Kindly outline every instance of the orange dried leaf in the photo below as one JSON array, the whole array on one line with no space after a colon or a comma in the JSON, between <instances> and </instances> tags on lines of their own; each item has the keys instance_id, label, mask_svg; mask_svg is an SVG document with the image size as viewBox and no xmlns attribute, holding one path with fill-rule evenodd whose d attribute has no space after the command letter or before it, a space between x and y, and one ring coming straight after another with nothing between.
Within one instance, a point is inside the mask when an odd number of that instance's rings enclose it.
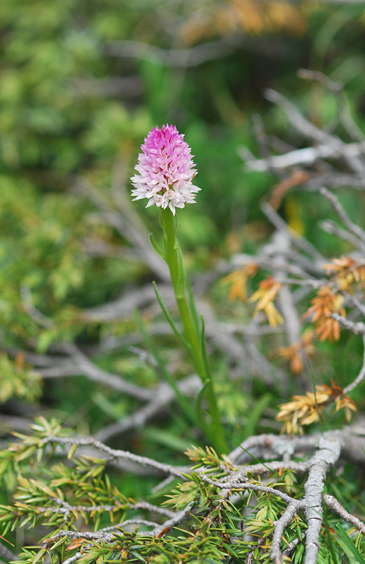
<instances>
[{"instance_id":1,"label":"orange dried leaf","mask_svg":"<svg viewBox=\"0 0 365 564\"><path fill-rule=\"evenodd\" d=\"M328 286L323 286L318 291L316 297L311 300L311 306L303 316L303 319L312 316L312 321L316 323L316 333L321 341L328 339L331 341L340 339L340 324L330 316L333 312L345 317L346 313L342 306L344 298L341 293L336 293L333 289Z\"/></svg>"},{"instance_id":2,"label":"orange dried leaf","mask_svg":"<svg viewBox=\"0 0 365 564\"><path fill-rule=\"evenodd\" d=\"M351 257L347 257L343 255L339 258L332 259L332 263L323 265L323 267L326 271L328 275L334 277L341 290L346 291L352 294L354 291L355 284L358 290L365 287L365 260L356 261Z\"/></svg>"},{"instance_id":3,"label":"orange dried leaf","mask_svg":"<svg viewBox=\"0 0 365 564\"><path fill-rule=\"evenodd\" d=\"M273 302L277 295L281 287L281 284L275 281L273 277L268 277L268 278L260 282L258 290L253 294L249 300L250 303L257 301L256 307L254 313L254 317L256 317L260 311L263 311L267 317L270 325L274 327L278 324L282 324L284 321L281 315L275 307Z\"/></svg>"},{"instance_id":4,"label":"orange dried leaf","mask_svg":"<svg viewBox=\"0 0 365 564\"><path fill-rule=\"evenodd\" d=\"M303 396L297 395L292 397L292 401L280 405L280 411L277 415L276 420L285 422L282 431L290 434L301 433L302 435L304 425L308 425L319 420L320 414L325 406L332 402L336 402L336 411L344 407L347 420L349 421L351 416L351 411L357 411L356 406L349 396L343 394L342 388L336 385L332 379L330 386L324 384L316 385L315 392L308 392Z\"/></svg>"},{"instance_id":5,"label":"orange dried leaf","mask_svg":"<svg viewBox=\"0 0 365 564\"><path fill-rule=\"evenodd\" d=\"M76 539L71 542L67 547L65 550L68 551L70 551L80 547L82 544L86 542L85 539L79 538L81 539Z\"/></svg>"},{"instance_id":6,"label":"orange dried leaf","mask_svg":"<svg viewBox=\"0 0 365 564\"><path fill-rule=\"evenodd\" d=\"M246 301L247 297L246 285L249 277L251 277L255 275L259 267L254 263L246 265L240 269L233 272L227 276L222 279L223 284L232 284L229 294L229 299L233 300L237 299L243 302Z\"/></svg>"}]
</instances>

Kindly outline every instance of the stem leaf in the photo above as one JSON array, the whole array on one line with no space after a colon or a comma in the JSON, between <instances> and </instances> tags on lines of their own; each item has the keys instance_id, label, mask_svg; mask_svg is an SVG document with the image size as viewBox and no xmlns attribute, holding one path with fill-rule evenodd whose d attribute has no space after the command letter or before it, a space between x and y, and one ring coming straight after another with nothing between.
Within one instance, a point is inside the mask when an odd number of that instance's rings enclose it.
<instances>
[{"instance_id":1,"label":"stem leaf","mask_svg":"<svg viewBox=\"0 0 365 564\"><path fill-rule=\"evenodd\" d=\"M164 250L160 248L154 240L152 233L151 235L150 233L149 238L151 245L158 255L166 262L166 254Z\"/></svg>"},{"instance_id":2,"label":"stem leaf","mask_svg":"<svg viewBox=\"0 0 365 564\"><path fill-rule=\"evenodd\" d=\"M198 424L196 415L191 405L180 390L173 378L170 374L158 352L157 348L154 344L152 339L144 327L144 323L140 314L137 309L135 312L135 316L138 328L149 351L155 359L159 370L163 377L174 391L176 398L184 413L194 425Z\"/></svg>"},{"instance_id":3,"label":"stem leaf","mask_svg":"<svg viewBox=\"0 0 365 564\"><path fill-rule=\"evenodd\" d=\"M171 327L173 331L178 338L182 343L187 350L190 355L192 354L192 349L186 338L184 336L177 328L171 316L164 303L161 295L158 290L155 282L153 282L153 286L157 299L166 319Z\"/></svg>"}]
</instances>

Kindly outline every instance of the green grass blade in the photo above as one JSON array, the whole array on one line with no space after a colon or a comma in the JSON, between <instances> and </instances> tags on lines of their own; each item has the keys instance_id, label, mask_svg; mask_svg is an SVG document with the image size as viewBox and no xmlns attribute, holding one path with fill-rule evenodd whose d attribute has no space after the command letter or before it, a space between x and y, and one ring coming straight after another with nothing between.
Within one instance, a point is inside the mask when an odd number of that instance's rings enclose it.
<instances>
[{"instance_id":1,"label":"green grass blade","mask_svg":"<svg viewBox=\"0 0 365 564\"><path fill-rule=\"evenodd\" d=\"M271 394L266 394L258 400L254 406L253 410L251 411L244 429L243 440L255 434L257 425L264 411L269 404L272 398Z\"/></svg>"},{"instance_id":2,"label":"green grass blade","mask_svg":"<svg viewBox=\"0 0 365 564\"><path fill-rule=\"evenodd\" d=\"M334 545L334 543L332 537L328 520L327 507L325 506L324 505L323 523L325 527L326 533L327 542L330 554L331 554L333 561L334 564L340 564L339 561Z\"/></svg>"},{"instance_id":3,"label":"green grass blade","mask_svg":"<svg viewBox=\"0 0 365 564\"><path fill-rule=\"evenodd\" d=\"M356 560L359 564L365 564L365 559L361 553L358 550L352 541L347 534L342 525L338 523L336 526L338 533L340 537L343 542L343 548L348 556L354 556Z\"/></svg>"}]
</instances>

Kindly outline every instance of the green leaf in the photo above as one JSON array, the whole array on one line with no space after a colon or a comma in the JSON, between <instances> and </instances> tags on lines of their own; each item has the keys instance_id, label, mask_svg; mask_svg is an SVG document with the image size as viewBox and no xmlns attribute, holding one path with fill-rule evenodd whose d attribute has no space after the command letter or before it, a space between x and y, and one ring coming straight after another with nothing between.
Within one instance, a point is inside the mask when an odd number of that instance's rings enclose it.
<instances>
[{"instance_id":1,"label":"green leaf","mask_svg":"<svg viewBox=\"0 0 365 564\"><path fill-rule=\"evenodd\" d=\"M158 290L155 282L153 282L153 285L157 299L162 310L167 320L176 336L177 336L187 350L190 356L192 354L192 350L190 345L184 336L177 328L171 316L166 307Z\"/></svg>"},{"instance_id":2,"label":"green leaf","mask_svg":"<svg viewBox=\"0 0 365 564\"><path fill-rule=\"evenodd\" d=\"M166 262L166 255L165 251L158 246L154 240L152 233L151 235L150 233L149 238L151 245L158 255Z\"/></svg>"},{"instance_id":3,"label":"green leaf","mask_svg":"<svg viewBox=\"0 0 365 564\"><path fill-rule=\"evenodd\" d=\"M344 529L341 524L337 523L336 527L343 543L342 547L350 558L351 555L355 556L356 561L360 564L365 564L365 558L360 554L358 550Z\"/></svg>"},{"instance_id":4,"label":"green leaf","mask_svg":"<svg viewBox=\"0 0 365 564\"><path fill-rule=\"evenodd\" d=\"M146 560L140 555L136 552L135 551L131 551L131 553L134 557L143 562L146 562Z\"/></svg>"},{"instance_id":5,"label":"green leaf","mask_svg":"<svg viewBox=\"0 0 365 564\"><path fill-rule=\"evenodd\" d=\"M16 461L19 462L24 460L32 456L33 454L37 449L37 447L35 446L31 446L31 447L27 449L17 457Z\"/></svg>"},{"instance_id":6,"label":"green leaf","mask_svg":"<svg viewBox=\"0 0 365 564\"><path fill-rule=\"evenodd\" d=\"M72 459L77 449L77 444L73 444L70 449L67 456L68 459Z\"/></svg>"},{"instance_id":7,"label":"green leaf","mask_svg":"<svg viewBox=\"0 0 365 564\"><path fill-rule=\"evenodd\" d=\"M51 548L53 551L56 547L57 548L63 544L69 539L65 536L60 539L55 543L54 543Z\"/></svg>"},{"instance_id":8,"label":"green leaf","mask_svg":"<svg viewBox=\"0 0 365 564\"><path fill-rule=\"evenodd\" d=\"M35 556L32 561L32 564L36 564L36 562L37 562L46 554L47 550L45 549L41 549Z\"/></svg>"},{"instance_id":9,"label":"green leaf","mask_svg":"<svg viewBox=\"0 0 365 564\"><path fill-rule=\"evenodd\" d=\"M255 434L257 425L264 411L269 404L271 400L272 396L270 394L266 394L260 398L256 403L251 411L246 423L242 439L245 439Z\"/></svg>"},{"instance_id":10,"label":"green leaf","mask_svg":"<svg viewBox=\"0 0 365 564\"><path fill-rule=\"evenodd\" d=\"M325 527L326 533L326 538L330 554L331 554L333 561L335 564L339 564L338 556L337 556L332 536L330 529L326 506L324 506L324 510L323 521Z\"/></svg>"}]
</instances>

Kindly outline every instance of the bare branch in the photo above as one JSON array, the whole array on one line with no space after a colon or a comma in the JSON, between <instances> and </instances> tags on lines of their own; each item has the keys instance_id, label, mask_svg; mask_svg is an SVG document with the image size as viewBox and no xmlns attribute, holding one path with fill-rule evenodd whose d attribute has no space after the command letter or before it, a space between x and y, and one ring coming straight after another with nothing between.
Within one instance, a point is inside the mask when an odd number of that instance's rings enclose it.
<instances>
[{"instance_id":1,"label":"bare branch","mask_svg":"<svg viewBox=\"0 0 365 564\"><path fill-rule=\"evenodd\" d=\"M186 520L189 517L193 502L187 505L183 510L175 514L162 524L160 525L154 522L142 519L128 519L112 526L101 529L95 532L88 532L61 530L57 534L50 538L45 539L42 543L49 545L50 542L55 542L61 538L66 537L72 540L83 539L91 541L96 540L101 540L106 543L112 543L116 541L114 534L109 532L115 530L116 528L124 530L129 525L143 525L153 527L153 531L138 531L137 535L157 537L162 531L168 532L170 529Z\"/></svg>"},{"instance_id":2,"label":"bare branch","mask_svg":"<svg viewBox=\"0 0 365 564\"><path fill-rule=\"evenodd\" d=\"M242 468L238 467L238 471L236 472L236 476L245 477L249 473L261 475L270 472L276 472L283 469L288 470L292 470L297 473L304 473L308 471L310 467L311 460L306 461L302 462L297 462L289 460L287 461L276 461L268 462L264 464L254 464L246 466Z\"/></svg>"},{"instance_id":3,"label":"bare branch","mask_svg":"<svg viewBox=\"0 0 365 564\"><path fill-rule=\"evenodd\" d=\"M262 210L270 221L276 228L279 231L285 233L290 240L292 245L307 253L307 254L321 263L324 262L324 258L322 254L305 238L300 236L289 227L285 221L284 221L270 204L265 201L261 206Z\"/></svg>"},{"instance_id":4,"label":"bare branch","mask_svg":"<svg viewBox=\"0 0 365 564\"><path fill-rule=\"evenodd\" d=\"M365 438L357 432L353 431L351 427L346 427L342 430L330 431L329 432L310 435L297 436L265 434L250 437L244 441L227 456L235 464L245 464L252 461L252 454L255 458L266 459L272 459L279 454L281 457L286 452L293 456L296 453L302 455L306 453L311 452L317 448L319 443L322 438L337 442L341 445L342 455L346 458L358 462L365 462Z\"/></svg>"},{"instance_id":5,"label":"bare branch","mask_svg":"<svg viewBox=\"0 0 365 564\"><path fill-rule=\"evenodd\" d=\"M273 155L263 159L247 158L249 154L244 150L240 151L241 156L245 162L245 164L249 169L263 172L275 170L279 171L288 169L299 166L308 166L313 164L319 160L331 158L340 158L339 147L326 144L320 144L315 147L310 147L302 149L297 149L286 153L282 155ZM359 143L355 142L344 145L341 150L348 158L355 158L361 156L363 149L363 145ZM358 187L363 187L361 183ZM342 180L338 179L342 184ZM311 180L308 184L311 185Z\"/></svg>"},{"instance_id":6,"label":"bare branch","mask_svg":"<svg viewBox=\"0 0 365 564\"><path fill-rule=\"evenodd\" d=\"M348 230L364 244L365 244L365 233L362 229L352 222L339 202L337 197L327 189L323 187L319 190L321 194L326 197L331 204L334 210L347 228Z\"/></svg>"},{"instance_id":7,"label":"bare branch","mask_svg":"<svg viewBox=\"0 0 365 564\"><path fill-rule=\"evenodd\" d=\"M337 226L337 224L330 220L319 221L319 226L325 231L330 234L335 235L341 239L347 241L353 245L353 246L361 251L365 251L365 248L361 241L351 233Z\"/></svg>"},{"instance_id":8,"label":"bare branch","mask_svg":"<svg viewBox=\"0 0 365 564\"><path fill-rule=\"evenodd\" d=\"M92 437L84 438L73 437L67 438L63 438L54 436L50 436L42 440L43 445L52 443L60 445L67 445L88 446L93 447L109 456L111 460L116 460L121 459L137 463L143 466L149 467L159 471L164 474L172 475L181 479L186 480L178 470L169 464L164 464L149 458L137 455L126 451L113 449Z\"/></svg>"},{"instance_id":9,"label":"bare branch","mask_svg":"<svg viewBox=\"0 0 365 564\"><path fill-rule=\"evenodd\" d=\"M148 232L135 211L130 209L130 205L123 213L120 209L116 212L114 207L103 194L86 179L82 177L72 177L71 180L74 190L87 196L101 212L104 220L115 228L126 240L130 242L136 252L137 256L144 261L159 280L169 281L169 276L167 267L163 260L156 254L150 246L148 239Z\"/></svg>"},{"instance_id":10,"label":"bare branch","mask_svg":"<svg viewBox=\"0 0 365 564\"><path fill-rule=\"evenodd\" d=\"M342 82L335 82L321 72L304 69L298 70L298 77L306 79L315 80L324 85L327 89L333 93L337 101L339 122L344 128L352 139L360 141L364 141L365 137L363 133L352 118L349 109L349 105L347 97L344 91L344 86Z\"/></svg>"},{"instance_id":11,"label":"bare branch","mask_svg":"<svg viewBox=\"0 0 365 564\"><path fill-rule=\"evenodd\" d=\"M199 473L199 477L204 481L222 490L235 491L239 491L247 489L259 492L270 493L279 497L288 504L292 501L296 501L294 499L284 492L280 490L271 487L253 483L247 482L239 482L234 475L231 481L224 482L216 481L212 479L207 477L204 473Z\"/></svg>"},{"instance_id":12,"label":"bare branch","mask_svg":"<svg viewBox=\"0 0 365 564\"><path fill-rule=\"evenodd\" d=\"M114 504L82 506L68 504L68 502L58 497L51 499L61 507L52 507L52 511L58 513L62 513L66 516L73 512L91 513L98 512L111 512L121 508L124 510L128 509L133 511L144 510L166 516L170 518L174 518L176 514L168 509L153 505L147 502L143 501L135 503L124 503L119 501ZM37 507L37 511L44 512L49 511L49 507Z\"/></svg>"},{"instance_id":13,"label":"bare branch","mask_svg":"<svg viewBox=\"0 0 365 564\"><path fill-rule=\"evenodd\" d=\"M360 302L356 295L352 295L348 293L347 292L346 298L346 302L351 304L359 313L365 316L365 305Z\"/></svg>"},{"instance_id":14,"label":"bare branch","mask_svg":"<svg viewBox=\"0 0 365 564\"><path fill-rule=\"evenodd\" d=\"M363 162L359 159L359 155L350 155L348 149L349 145L347 145L338 137L332 134L327 133L317 127L305 118L297 109L294 105L281 94L269 88L265 94L267 99L281 107L285 112L292 125L303 135L318 143L333 146L334 154L337 158L344 158L350 168L359 174L363 174L365 169ZM360 142L360 156L362 156L364 151L364 144Z\"/></svg>"},{"instance_id":15,"label":"bare branch","mask_svg":"<svg viewBox=\"0 0 365 564\"><path fill-rule=\"evenodd\" d=\"M137 41L128 40L124 41L110 41L104 44L102 48L105 53L116 57L142 59L158 62L166 66L178 68L184 68L198 66L207 61L225 57L232 53L237 47L238 37L234 36L228 39L225 39L204 43L191 48L179 49L165 49L149 44Z\"/></svg>"},{"instance_id":16,"label":"bare branch","mask_svg":"<svg viewBox=\"0 0 365 564\"><path fill-rule=\"evenodd\" d=\"M89 379L94 380L112 388L142 400L150 400L153 393L152 391L123 380L120 375L107 372L101 369L88 359L77 346L72 343L63 344L63 348L64 348L75 362L76 362L76 373L84 373ZM78 367L79 372L77 372Z\"/></svg>"},{"instance_id":17,"label":"bare branch","mask_svg":"<svg viewBox=\"0 0 365 564\"><path fill-rule=\"evenodd\" d=\"M155 529L152 534L156 537L163 531L167 529L168 530L172 529L175 526L181 523L187 519L194 504L192 501L184 509L178 513L173 517Z\"/></svg>"},{"instance_id":18,"label":"bare branch","mask_svg":"<svg viewBox=\"0 0 365 564\"><path fill-rule=\"evenodd\" d=\"M282 564L282 554L280 548L282 538L285 528L289 525L296 514L303 504L302 502L297 500L292 500L288 505L286 509L279 520L275 523L274 528L274 532L272 540L270 555L273 560L275 564Z\"/></svg>"},{"instance_id":19,"label":"bare branch","mask_svg":"<svg viewBox=\"0 0 365 564\"><path fill-rule=\"evenodd\" d=\"M361 322L355 322L348 319L336 313L330 313L331 317L337 321L344 327L350 331L355 334L365 334L365 324Z\"/></svg>"},{"instance_id":20,"label":"bare branch","mask_svg":"<svg viewBox=\"0 0 365 564\"><path fill-rule=\"evenodd\" d=\"M99 441L106 441L117 435L119 435L133 429L142 429L148 421L164 411L163 410L175 400L175 392L167 385L163 382L156 389L152 391L152 395L153 399L148 403L120 421L113 423L97 432L95 436ZM196 375L192 375L176 383L179 388L186 396L196 395L201 386L200 379Z\"/></svg>"},{"instance_id":21,"label":"bare branch","mask_svg":"<svg viewBox=\"0 0 365 564\"><path fill-rule=\"evenodd\" d=\"M142 308L156 301L156 296L151 283L136 290L127 292L118 299L105 304L84 310L82 315L87 321L109 322L117 320L131 315L134 309L138 308ZM173 303L173 292L171 286L159 284L159 290L164 299L165 303Z\"/></svg>"},{"instance_id":22,"label":"bare branch","mask_svg":"<svg viewBox=\"0 0 365 564\"><path fill-rule=\"evenodd\" d=\"M290 555L297 545L305 538L306 532L307 531L301 531L302 538L297 537L292 541L290 542L283 552L283 556L287 556Z\"/></svg>"},{"instance_id":23,"label":"bare branch","mask_svg":"<svg viewBox=\"0 0 365 564\"><path fill-rule=\"evenodd\" d=\"M354 174L348 174L336 171L316 175L308 180L305 186L306 190L317 190L323 186L333 189L344 187L352 188L359 191L363 191L365 188L365 180L362 176Z\"/></svg>"},{"instance_id":24,"label":"bare branch","mask_svg":"<svg viewBox=\"0 0 365 564\"><path fill-rule=\"evenodd\" d=\"M332 496L328 494L324 493L323 495L323 499L326 504L328 508L334 511L345 521L349 522L359 530L365 536L365 524L353 515L347 512L343 507L338 501L337 499Z\"/></svg>"},{"instance_id":25,"label":"bare branch","mask_svg":"<svg viewBox=\"0 0 365 564\"><path fill-rule=\"evenodd\" d=\"M78 560L82 555L81 551L74 554L76 555L74 555L72 556L65 560L64 560L62 564L72 564Z\"/></svg>"},{"instance_id":26,"label":"bare branch","mask_svg":"<svg viewBox=\"0 0 365 564\"><path fill-rule=\"evenodd\" d=\"M270 101L282 108L286 114L290 122L301 134L301 135L309 138L318 143L332 146L333 150L337 149L337 156L340 156L340 151L344 143L337 137L329 134L320 129L306 119L288 99L280 93L272 89L267 89L265 92L265 97Z\"/></svg>"},{"instance_id":27,"label":"bare branch","mask_svg":"<svg viewBox=\"0 0 365 564\"><path fill-rule=\"evenodd\" d=\"M319 449L311 461L311 466L305 488L305 512L308 528L306 538L306 548L304 564L316 564L319 547L319 538L321 530L323 509L322 508L322 491L327 469L337 461L340 455L341 449L338 441L321 438L319 442Z\"/></svg>"}]
</instances>

